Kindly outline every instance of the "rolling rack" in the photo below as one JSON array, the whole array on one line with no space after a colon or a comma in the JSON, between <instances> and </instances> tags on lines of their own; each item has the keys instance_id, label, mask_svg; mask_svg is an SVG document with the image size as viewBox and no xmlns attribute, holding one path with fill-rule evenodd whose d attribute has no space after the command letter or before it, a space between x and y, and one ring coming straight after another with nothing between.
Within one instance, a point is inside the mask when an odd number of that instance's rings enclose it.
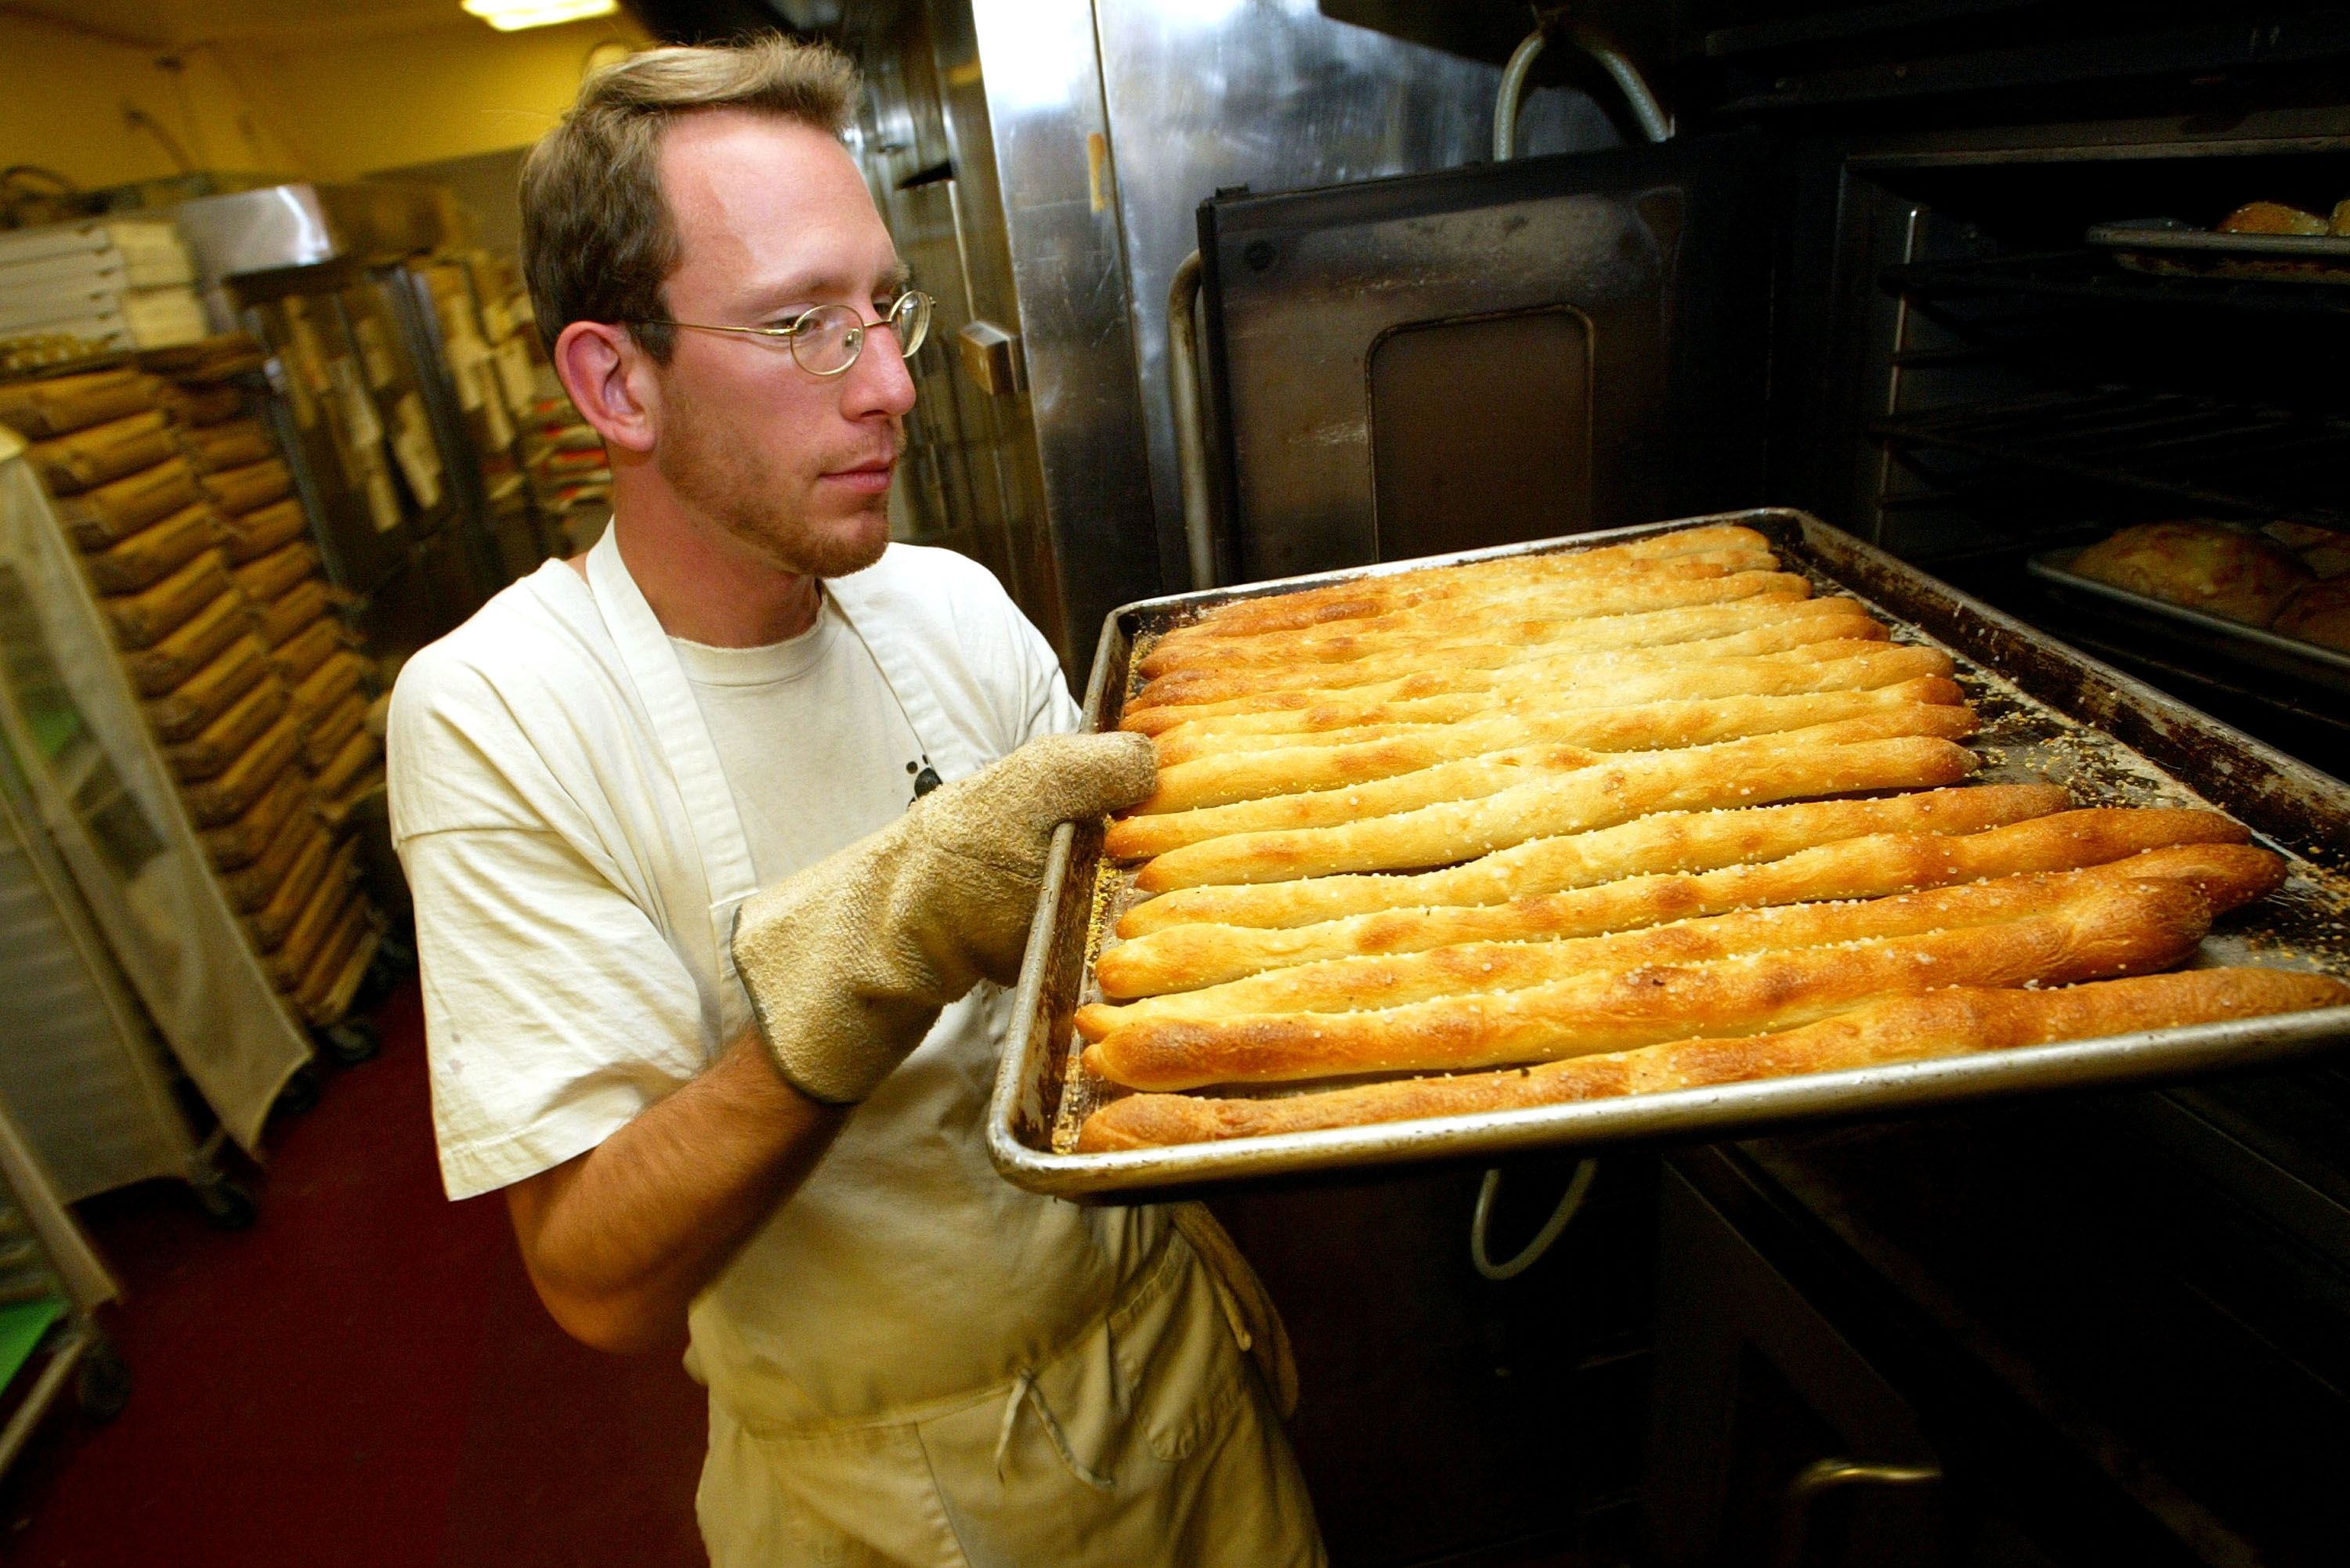
<instances>
[{"instance_id":1,"label":"rolling rack","mask_svg":"<svg viewBox=\"0 0 2350 1568\"><path fill-rule=\"evenodd\" d=\"M0 1472L13 1464L70 1384L80 1409L94 1420L109 1419L125 1406L132 1389L130 1370L94 1318L95 1309L120 1293L69 1213L11 1117L0 1109L0 1409L7 1413L0 1430Z\"/></svg>"}]
</instances>

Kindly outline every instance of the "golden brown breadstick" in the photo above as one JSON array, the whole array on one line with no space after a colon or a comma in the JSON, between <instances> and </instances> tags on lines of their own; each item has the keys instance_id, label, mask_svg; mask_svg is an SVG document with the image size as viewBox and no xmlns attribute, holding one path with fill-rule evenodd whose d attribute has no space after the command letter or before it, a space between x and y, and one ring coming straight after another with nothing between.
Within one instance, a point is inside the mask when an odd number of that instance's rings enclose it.
<instances>
[{"instance_id":1,"label":"golden brown breadstick","mask_svg":"<svg viewBox=\"0 0 2350 1568\"><path fill-rule=\"evenodd\" d=\"M1556 595L1478 605L1471 610L1426 608L1371 621L1346 623L1342 629L1198 641L1170 647L1163 639L1136 666L1145 677L1157 677L1180 670L1263 667L1356 659L1380 654L1498 644L1543 644L1563 649L1632 648L1696 641L1801 614L1838 614L1857 619L1872 618L1858 602L1844 597L1813 598L1787 592L1757 595L1724 604L1590 617L1564 605Z\"/></svg>"},{"instance_id":2,"label":"golden brown breadstick","mask_svg":"<svg viewBox=\"0 0 2350 1568\"><path fill-rule=\"evenodd\" d=\"M1543 622L1582 619L1572 611L1562 617L1558 607L1582 590L1577 583L1555 581L1442 597L1381 613L1287 629L1237 635L1205 625L1175 628L1141 646L1134 667L1147 676L1201 663L1254 662L1289 658L1292 649L1318 649L1329 642L1368 639L1375 644L1395 639L1404 646L1441 637L1455 641L1491 640L1468 635L1487 625L1522 618ZM1776 571L1777 562L1767 553L1715 553L1641 565L1604 579L1615 587L1655 581L1681 581ZM1660 610L1630 612L1644 617L1686 612ZM1727 608L1753 602L1742 599L1711 608ZM1800 595L1757 596L1783 599Z\"/></svg>"},{"instance_id":3,"label":"golden brown breadstick","mask_svg":"<svg viewBox=\"0 0 2350 1568\"><path fill-rule=\"evenodd\" d=\"M1659 665L1643 656L1639 666L1610 668L1604 654L1582 670L1566 672L1543 660L1493 670L1429 671L1339 693L1277 691L1228 700L1128 711L1119 727L1149 734L1204 720L1262 714L1272 722L1227 726L1236 730L1336 729L1352 722L1377 722L1359 715L1423 698L1469 692L1482 700L1451 707L1457 717L1536 692L1553 710L1625 706L1652 701L1748 695L1785 695L1874 688L1953 672L1950 657L1931 648L1838 640L1783 654Z\"/></svg>"},{"instance_id":4,"label":"golden brown breadstick","mask_svg":"<svg viewBox=\"0 0 2350 1568\"><path fill-rule=\"evenodd\" d=\"M1572 1103L2064 1042L2350 1004L2350 986L2333 977L2269 969L2237 968L2189 971L2040 990L1956 987L1881 1002L1788 1032L1737 1038L1689 1040L1499 1072L1388 1083L1277 1098L1228 1098L1149 1094L1128 1096L1092 1114L1079 1133L1080 1153L1263 1136Z\"/></svg>"},{"instance_id":5,"label":"golden brown breadstick","mask_svg":"<svg viewBox=\"0 0 2350 1568\"><path fill-rule=\"evenodd\" d=\"M1119 1030L1083 1052L1086 1069L1128 1087L1171 1091L1221 1083L1263 1083L1378 1072L1462 1070L1627 1049L1690 1036L1751 1034L1805 1024L1870 1001L1956 985L2064 984L2166 969L2189 956L2209 925L2209 905L2188 883L2090 880L2045 913L1993 925L1699 963L1598 971L1542 985L1366 1012L1257 1016L1223 1022L1148 1023Z\"/></svg>"},{"instance_id":6,"label":"golden brown breadstick","mask_svg":"<svg viewBox=\"0 0 2350 1568\"><path fill-rule=\"evenodd\" d=\"M1757 618L1750 626L1707 638L1663 645L1585 646L1573 639L1513 637L1510 625L1494 628L1495 635L1475 644L1403 649L1347 660L1177 670L1150 681L1128 700L1128 711L1167 706L1191 706L1272 691L1344 691L1422 675L1447 676L1485 671L1523 673L1539 665L1547 670L1615 666L1630 670L1690 661L1786 653L1824 644L1883 642L1888 634L1878 622L1848 609L1811 609L1814 600L1771 600L1789 614Z\"/></svg>"},{"instance_id":7,"label":"golden brown breadstick","mask_svg":"<svg viewBox=\"0 0 2350 1568\"><path fill-rule=\"evenodd\" d=\"M1575 747L1534 747L1461 759L1367 783L1293 793L1181 812L1133 815L1110 825L1105 851L1119 860L1140 859L1227 835L1338 826L1384 816L1443 802L1483 798L1507 789L1594 766L1599 755ZM1973 733L1978 726L1971 709L1956 706L1889 710L1753 739L1789 750L1920 735L1957 741Z\"/></svg>"},{"instance_id":8,"label":"golden brown breadstick","mask_svg":"<svg viewBox=\"0 0 2350 1568\"><path fill-rule=\"evenodd\" d=\"M1733 524L1682 531L1609 546L1448 567L1409 569L1227 603L1204 611L1186 632L1245 634L1307 626L1380 613L1496 586L1540 581L1612 570L1627 562L1665 560L1720 551L1769 555L1768 540L1755 532Z\"/></svg>"},{"instance_id":9,"label":"golden brown breadstick","mask_svg":"<svg viewBox=\"0 0 2350 1568\"><path fill-rule=\"evenodd\" d=\"M1701 701L1645 703L1626 707L1555 711L1542 705L1538 695L1469 715L1457 723L1394 722L1301 734L1222 732L1214 722L1178 726L1155 737L1163 786L1169 771L1198 762L1231 760L1243 769L1242 753L1293 749L1337 748L1394 739L1449 745L1460 735L1458 755L1500 747L1482 743L1481 736L1501 737L1523 725L1526 743L1576 744L1596 751L1638 751L1704 743L1788 730L1903 704L1951 705L1965 701L1960 687L1945 678L1929 677L1873 690L1814 693L1787 697L1731 697Z\"/></svg>"},{"instance_id":10,"label":"golden brown breadstick","mask_svg":"<svg viewBox=\"0 0 2350 1568\"><path fill-rule=\"evenodd\" d=\"M1409 568L1347 582L1236 601L1204 610L1191 622L1163 632L1165 641L1201 642L1385 620L1399 614L1445 613L1539 593L1573 593L1580 584L1606 578L1720 576L1748 570L1776 570L1780 563L1767 546L1730 541L1716 547L1686 551L1668 557L1636 559L1604 551L1562 554L1525 561L1482 563L1461 567Z\"/></svg>"},{"instance_id":11,"label":"golden brown breadstick","mask_svg":"<svg viewBox=\"0 0 2350 1568\"><path fill-rule=\"evenodd\" d=\"M1539 941L1598 935L1743 909L1832 899L1874 898L2002 876L2078 868L2181 844L2241 842L2243 827L2217 813L2171 809L2093 808L2026 820L1970 836L1878 835L1824 845L1757 865L1740 865L1701 874L1637 877L1502 904L1458 908L1398 909L1298 927L1268 929L1200 924L1176 925L1106 950L1097 961L1096 977L1107 996L1128 999L1216 984L1288 965L1367 954L1416 952L1471 941Z\"/></svg>"},{"instance_id":12,"label":"golden brown breadstick","mask_svg":"<svg viewBox=\"0 0 2350 1568\"><path fill-rule=\"evenodd\" d=\"M1211 884L1278 881L1334 874L1445 866L1538 837L1608 826L1655 812L1762 804L1809 795L1941 786L1956 783L1978 765L1973 754L1955 743L1933 738L1910 738L1799 748L1767 736L1672 752L1620 754L1559 778L1514 787L1478 800L1440 804L1367 821L1279 832L1234 834L1179 848L1152 859L1139 872L1135 885L1148 893Z\"/></svg>"},{"instance_id":13,"label":"golden brown breadstick","mask_svg":"<svg viewBox=\"0 0 2350 1568\"><path fill-rule=\"evenodd\" d=\"M1410 876L1343 876L1274 884L1201 888L1164 894L1125 911L1115 930L1128 940L1178 925L1201 923L1262 928L1295 927L1388 909L1498 904L1629 877L1699 872L1782 858L1804 849L1877 834L1969 835L2064 810L2071 802L2063 785L1998 784L1925 791L1886 797L1650 815L1610 829L1541 838L1440 871Z\"/></svg>"},{"instance_id":14,"label":"golden brown breadstick","mask_svg":"<svg viewBox=\"0 0 2350 1568\"><path fill-rule=\"evenodd\" d=\"M1089 1041L1142 1023L1226 1019L1252 1014L1336 1012L1385 1008L1468 992L1520 989L1602 969L1622 970L1651 963L1683 963L1992 923L2045 910L2085 879L2185 881L2199 888L2216 915L2272 892L2283 876L2282 857L2251 845L2214 843L2158 849L2080 870L2033 873L1869 900L1773 906L1605 936L1547 941L1471 942L1408 954L1338 960L1276 969L1243 980L1118 1005L1094 1003L1076 1010L1076 1028Z\"/></svg>"},{"instance_id":15,"label":"golden brown breadstick","mask_svg":"<svg viewBox=\"0 0 2350 1568\"><path fill-rule=\"evenodd\" d=\"M1305 796L1318 792L1357 793L1375 784L1471 758L1492 758L1544 746L1565 746L1589 761L1599 753L1567 738L1577 732L1620 740L1580 714L1445 726L1436 735L1401 737L1363 747L1258 752L1160 769L1155 792L1131 810L1135 816L1193 812L1276 796ZM1893 704L1836 701L1853 695L1840 693L1796 699L1747 699L1748 703L1812 703L1819 716L1807 722L1726 723L1723 704L1677 704L1647 726L1648 745L1608 745L1607 752L1677 749L1766 734L1812 741L1849 740L1920 733L1963 740L1980 727L1971 710L1960 704ZM1400 806L1372 807L1367 795L1360 816ZM1115 851L1123 858L1157 850ZM1261 826L1304 825L1285 822L1257 824ZM1425 801L1461 797L1429 794Z\"/></svg>"},{"instance_id":16,"label":"golden brown breadstick","mask_svg":"<svg viewBox=\"0 0 2350 1568\"><path fill-rule=\"evenodd\" d=\"M1450 761L1357 785L1280 794L1187 811L1126 816L1108 825L1103 851L1119 861L1144 859L1190 845L1232 834L1337 826L1447 802L1482 798L1542 779L1565 775L1593 765L1596 754L1570 745L1521 748Z\"/></svg>"}]
</instances>

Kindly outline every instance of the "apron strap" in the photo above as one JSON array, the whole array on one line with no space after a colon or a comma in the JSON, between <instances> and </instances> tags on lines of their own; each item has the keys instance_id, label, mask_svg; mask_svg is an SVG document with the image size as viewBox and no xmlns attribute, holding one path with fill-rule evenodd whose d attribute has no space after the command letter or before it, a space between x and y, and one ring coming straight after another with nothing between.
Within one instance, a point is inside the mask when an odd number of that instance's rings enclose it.
<instances>
[{"instance_id":1,"label":"apron strap","mask_svg":"<svg viewBox=\"0 0 2350 1568\"><path fill-rule=\"evenodd\" d=\"M732 973L730 934L733 908L757 888L747 837L704 717L671 641L619 555L617 524L608 527L587 558L587 578L599 611L645 710L683 803L702 867L719 972Z\"/></svg>"},{"instance_id":2,"label":"apron strap","mask_svg":"<svg viewBox=\"0 0 2350 1568\"><path fill-rule=\"evenodd\" d=\"M887 617L873 600L884 590L858 580L867 573L826 581L824 591L874 660L924 755L941 775L941 782L951 782L977 771L988 760L972 753L958 727L950 723L931 681L903 639L890 634Z\"/></svg>"},{"instance_id":3,"label":"apron strap","mask_svg":"<svg viewBox=\"0 0 2350 1568\"><path fill-rule=\"evenodd\" d=\"M1031 1371L1023 1371L1013 1385L1003 1411L994 1452L994 1465L999 1480L1003 1480L1011 1442L1023 1405L1033 1402L1055 1450L1074 1477L1095 1490L1108 1492L1115 1490L1115 1480L1091 1469L1076 1458L1064 1429L1043 1396Z\"/></svg>"}]
</instances>

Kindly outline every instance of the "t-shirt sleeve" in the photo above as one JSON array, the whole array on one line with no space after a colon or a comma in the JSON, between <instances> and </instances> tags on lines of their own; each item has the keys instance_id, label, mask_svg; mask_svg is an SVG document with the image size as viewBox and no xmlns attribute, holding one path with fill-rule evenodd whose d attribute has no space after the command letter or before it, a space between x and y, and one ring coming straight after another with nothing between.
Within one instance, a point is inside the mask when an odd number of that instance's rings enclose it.
<instances>
[{"instance_id":1,"label":"t-shirt sleeve","mask_svg":"<svg viewBox=\"0 0 2350 1568\"><path fill-rule=\"evenodd\" d=\"M1008 623L1004 635L1011 646L1017 669L1024 716L1019 738L1022 742L1046 734L1072 733L1083 727L1082 709L1072 698L1058 660L1046 639L1006 596L1003 605Z\"/></svg>"},{"instance_id":2,"label":"t-shirt sleeve","mask_svg":"<svg viewBox=\"0 0 2350 1568\"><path fill-rule=\"evenodd\" d=\"M414 894L435 1123L444 1184L452 1199L470 1197L522 1180L593 1147L703 1067L702 1010L693 980L651 920L556 834L513 829L465 829L419 834L402 844L403 863Z\"/></svg>"}]
</instances>

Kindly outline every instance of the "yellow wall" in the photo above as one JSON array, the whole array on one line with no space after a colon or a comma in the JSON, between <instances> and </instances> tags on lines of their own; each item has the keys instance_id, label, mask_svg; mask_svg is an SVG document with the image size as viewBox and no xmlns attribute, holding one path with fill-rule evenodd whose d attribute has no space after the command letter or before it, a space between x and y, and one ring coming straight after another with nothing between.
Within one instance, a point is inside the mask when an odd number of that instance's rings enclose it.
<instances>
[{"instance_id":1,"label":"yellow wall","mask_svg":"<svg viewBox=\"0 0 2350 1568\"><path fill-rule=\"evenodd\" d=\"M643 43L646 37L624 15L504 35L459 12L450 0L449 20L391 33L308 44L237 42L192 45L176 52L177 73L158 64L161 53L9 14L0 14L0 164L42 164L88 188L168 176L181 171L155 136L126 124L123 105L133 104L162 125L196 167L344 180L372 171L520 146L536 140L571 100L589 49L610 38Z\"/></svg>"},{"instance_id":2,"label":"yellow wall","mask_svg":"<svg viewBox=\"0 0 2350 1568\"><path fill-rule=\"evenodd\" d=\"M178 73L159 67L159 52L128 47L17 16L0 15L0 165L32 163L55 170L88 188L169 176L182 171L155 136L125 123L124 105L134 105L162 125L196 167L247 171L288 169L292 151L275 133L266 112L239 91L221 51L202 47L182 51Z\"/></svg>"},{"instance_id":3,"label":"yellow wall","mask_svg":"<svg viewBox=\"0 0 2350 1568\"><path fill-rule=\"evenodd\" d=\"M645 35L622 15L503 35L460 13L452 0L450 23L390 36L303 47L239 49L249 89L265 99L313 177L330 179L519 146L536 140L573 99L589 50L608 39L646 42Z\"/></svg>"}]
</instances>

